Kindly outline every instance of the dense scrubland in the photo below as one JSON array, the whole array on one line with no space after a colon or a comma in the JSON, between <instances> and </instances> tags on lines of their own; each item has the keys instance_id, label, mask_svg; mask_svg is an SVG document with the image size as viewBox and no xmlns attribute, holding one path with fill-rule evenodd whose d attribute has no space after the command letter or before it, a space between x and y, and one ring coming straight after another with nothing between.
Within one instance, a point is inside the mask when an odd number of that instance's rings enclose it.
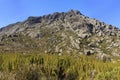
<instances>
[{"instance_id":1,"label":"dense scrubland","mask_svg":"<svg viewBox=\"0 0 120 80\"><path fill-rule=\"evenodd\" d=\"M45 54L0 54L0 80L120 80L120 62L115 60L114 62L104 62L100 60L96 60L94 55L89 56L83 55L63 55Z\"/></svg>"}]
</instances>

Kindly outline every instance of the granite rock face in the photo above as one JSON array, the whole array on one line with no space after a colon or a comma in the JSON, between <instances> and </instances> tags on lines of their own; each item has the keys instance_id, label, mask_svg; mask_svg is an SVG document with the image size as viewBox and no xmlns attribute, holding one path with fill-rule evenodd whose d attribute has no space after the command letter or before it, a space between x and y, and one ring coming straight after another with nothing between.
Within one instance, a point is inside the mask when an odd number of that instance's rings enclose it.
<instances>
[{"instance_id":1,"label":"granite rock face","mask_svg":"<svg viewBox=\"0 0 120 80\"><path fill-rule=\"evenodd\" d=\"M86 54L89 52L92 54L102 53L104 54L105 53L113 55L119 53L120 49L120 31L118 28L108 24L103 23L105 22L100 22L99 20L93 19L83 15L80 11L75 10L71 10L67 12L55 12L55 13L37 17L32 16L30 17L26 20L22 22L18 22L14 24L9 25L0 29L0 52L35 52L52 53L56 53L54 54L60 53L64 54L65 53L71 54L72 53L81 53Z\"/></svg>"}]
</instances>

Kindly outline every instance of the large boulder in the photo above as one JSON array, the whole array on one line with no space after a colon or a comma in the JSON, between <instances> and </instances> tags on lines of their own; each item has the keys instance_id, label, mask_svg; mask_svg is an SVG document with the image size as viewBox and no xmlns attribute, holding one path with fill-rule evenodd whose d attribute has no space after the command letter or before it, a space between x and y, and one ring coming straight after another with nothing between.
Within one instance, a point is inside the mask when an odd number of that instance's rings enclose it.
<instances>
[{"instance_id":1,"label":"large boulder","mask_svg":"<svg viewBox=\"0 0 120 80\"><path fill-rule=\"evenodd\" d=\"M94 51L92 50L84 50L85 55L89 56L94 54Z\"/></svg>"},{"instance_id":2,"label":"large boulder","mask_svg":"<svg viewBox=\"0 0 120 80\"><path fill-rule=\"evenodd\" d=\"M110 61L111 61L111 59L109 55L103 53L99 53L96 55L96 59L102 60L103 62Z\"/></svg>"}]
</instances>

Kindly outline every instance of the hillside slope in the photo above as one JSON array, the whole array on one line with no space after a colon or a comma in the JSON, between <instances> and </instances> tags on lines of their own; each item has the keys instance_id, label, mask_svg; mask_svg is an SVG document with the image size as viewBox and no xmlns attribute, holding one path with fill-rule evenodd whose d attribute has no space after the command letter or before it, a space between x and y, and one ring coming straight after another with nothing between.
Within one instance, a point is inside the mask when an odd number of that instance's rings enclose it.
<instances>
[{"instance_id":1,"label":"hillside slope","mask_svg":"<svg viewBox=\"0 0 120 80\"><path fill-rule=\"evenodd\" d=\"M83 14L76 10L72 10L67 12L62 12L60 13L58 12L51 14L38 17L30 17L26 20L22 22L18 22L14 24L9 25L0 29L0 52L16 52L27 53L34 52L38 53L39 52L43 53L60 54L69 54L73 53L80 54L85 54L90 55L92 54L103 53L115 56L120 57L120 30L112 25L106 24L104 22L100 22L99 20L89 18L89 17L83 15Z\"/></svg>"}]
</instances>

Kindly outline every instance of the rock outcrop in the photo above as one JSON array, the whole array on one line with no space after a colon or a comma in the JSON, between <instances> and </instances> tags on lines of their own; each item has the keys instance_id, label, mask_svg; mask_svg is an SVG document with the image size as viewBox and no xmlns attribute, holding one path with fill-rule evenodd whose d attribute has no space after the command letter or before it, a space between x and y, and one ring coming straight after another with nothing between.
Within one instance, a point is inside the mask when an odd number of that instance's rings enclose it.
<instances>
[{"instance_id":1,"label":"rock outcrop","mask_svg":"<svg viewBox=\"0 0 120 80\"><path fill-rule=\"evenodd\" d=\"M103 23L105 22L100 22L99 20L93 19L83 15L80 11L74 10L70 10L72 11L58 13L60 12L58 12L38 17L30 17L26 20L22 22L18 22L14 24L9 25L0 29L0 52L22 52L20 53L27 52L34 52L53 53L57 54L58 53L63 53L61 54L69 53L67 54L76 53L80 54L82 53L88 55L94 54L101 53L107 54L115 56L120 52L120 31L118 28L108 24Z\"/></svg>"}]
</instances>

